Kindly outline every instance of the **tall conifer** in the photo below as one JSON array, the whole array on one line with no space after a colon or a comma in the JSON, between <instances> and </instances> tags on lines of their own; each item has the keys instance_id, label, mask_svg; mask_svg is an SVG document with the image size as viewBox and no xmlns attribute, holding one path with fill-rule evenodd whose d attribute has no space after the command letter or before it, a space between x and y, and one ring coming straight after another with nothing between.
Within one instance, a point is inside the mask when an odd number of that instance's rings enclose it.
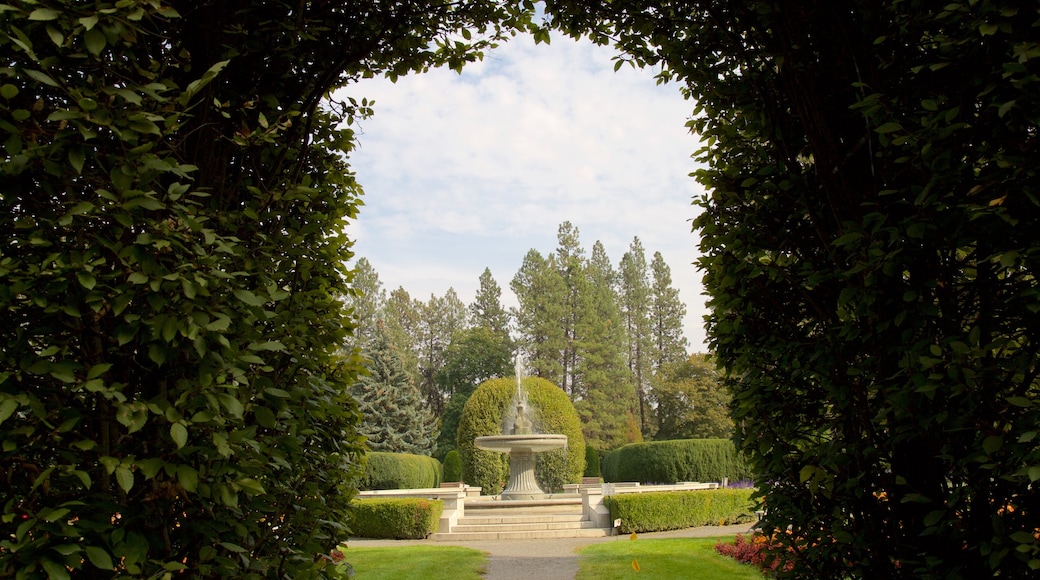
<instances>
[{"instance_id":1,"label":"tall conifer","mask_svg":"<svg viewBox=\"0 0 1040 580\"><path fill-rule=\"evenodd\" d=\"M655 372L668 363L680 362L686 359L688 342L683 333L683 318L686 314L686 307L679 297L678 289L672 287L672 280L669 267L660 252L655 252L650 266L651 276L650 327L653 350L653 367Z\"/></svg>"},{"instance_id":2,"label":"tall conifer","mask_svg":"<svg viewBox=\"0 0 1040 580\"><path fill-rule=\"evenodd\" d=\"M367 437L371 450L428 455L432 453L436 434L436 419L426 404L420 392L403 367L401 354L387 339L385 326L379 324L374 338L363 350L368 374L362 375L351 388L351 393L356 399L364 420L358 430Z\"/></svg>"}]
</instances>

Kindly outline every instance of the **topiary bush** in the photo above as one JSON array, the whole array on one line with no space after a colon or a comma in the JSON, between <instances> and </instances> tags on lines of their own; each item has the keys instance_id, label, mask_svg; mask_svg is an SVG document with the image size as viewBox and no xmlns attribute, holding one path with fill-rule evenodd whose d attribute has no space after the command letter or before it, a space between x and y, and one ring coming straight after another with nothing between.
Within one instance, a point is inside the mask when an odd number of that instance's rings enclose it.
<instances>
[{"instance_id":1,"label":"topiary bush","mask_svg":"<svg viewBox=\"0 0 1040 580\"><path fill-rule=\"evenodd\" d=\"M395 539L423 539L437 531L443 510L443 501L414 498L365 498L354 500L353 505L351 528L352 535L356 537Z\"/></svg>"},{"instance_id":2,"label":"topiary bush","mask_svg":"<svg viewBox=\"0 0 1040 580\"><path fill-rule=\"evenodd\" d=\"M516 391L516 379L507 377L489 380L478 386L465 405L457 434L458 449L462 463L462 479L468 484L482 487L482 494L493 495L500 493L508 479L508 455L476 449L474 442L476 436L501 435L503 419L512 406ZM560 388L548 381L537 377L530 377L522 380L530 406L536 410L535 432L565 434L568 438L568 448L537 454L536 477L543 490L550 493L560 491L565 483L579 483L585 467L585 442L579 418L569 398Z\"/></svg>"},{"instance_id":3,"label":"topiary bush","mask_svg":"<svg viewBox=\"0 0 1040 580\"><path fill-rule=\"evenodd\" d=\"M708 525L722 525L752 521L753 513L752 489L717 489L709 490L634 493L613 495L604 499L612 520L621 519L620 533L663 531Z\"/></svg>"},{"instance_id":4,"label":"topiary bush","mask_svg":"<svg viewBox=\"0 0 1040 580\"><path fill-rule=\"evenodd\" d=\"M443 481L448 482L457 482L462 481L462 468L461 459L458 451L453 449L446 454L443 464Z\"/></svg>"},{"instance_id":5,"label":"topiary bush","mask_svg":"<svg viewBox=\"0 0 1040 580\"><path fill-rule=\"evenodd\" d=\"M751 471L742 456L738 455L732 442L727 439L690 439L686 440L659 441L630 444L608 453L603 460L602 475L606 482L631 481L643 483L673 483L681 481L720 481L724 478L734 481L751 479Z\"/></svg>"},{"instance_id":6,"label":"topiary bush","mask_svg":"<svg viewBox=\"0 0 1040 580\"><path fill-rule=\"evenodd\" d=\"M366 464L359 486L363 490L432 488L439 486L442 479L442 468L440 463L432 457L404 453L370 452L367 456Z\"/></svg>"}]
</instances>

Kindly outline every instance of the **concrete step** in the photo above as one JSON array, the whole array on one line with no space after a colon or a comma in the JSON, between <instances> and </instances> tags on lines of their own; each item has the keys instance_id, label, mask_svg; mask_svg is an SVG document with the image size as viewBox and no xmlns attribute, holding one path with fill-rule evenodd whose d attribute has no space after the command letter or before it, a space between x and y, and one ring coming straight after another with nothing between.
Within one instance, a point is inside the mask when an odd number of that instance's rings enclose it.
<instances>
[{"instance_id":1,"label":"concrete step","mask_svg":"<svg viewBox=\"0 0 1040 580\"><path fill-rule=\"evenodd\" d=\"M552 538L573 538L580 537L584 538L599 537L607 537L611 530L600 528L579 528L577 529L545 530L511 531L483 532L441 533L432 534L429 539L435 541L475 541L498 540L539 539Z\"/></svg>"},{"instance_id":2,"label":"concrete step","mask_svg":"<svg viewBox=\"0 0 1040 580\"><path fill-rule=\"evenodd\" d=\"M611 529L598 528L579 513L558 513L554 514L536 513L527 513L517 514L515 510L509 515L501 513L490 513L479 510L477 515L470 515L460 518L450 533L437 533L430 536L433 541L471 541L513 539L559 538L576 537L604 537L610 535Z\"/></svg>"},{"instance_id":3,"label":"concrete step","mask_svg":"<svg viewBox=\"0 0 1040 580\"><path fill-rule=\"evenodd\" d=\"M452 533L489 532L502 532L525 531L548 530L570 530L589 529L594 527L591 522L538 522L516 523L482 524L460 524L453 527Z\"/></svg>"},{"instance_id":4,"label":"concrete step","mask_svg":"<svg viewBox=\"0 0 1040 580\"><path fill-rule=\"evenodd\" d=\"M583 516L579 513L574 514L528 515L491 515L465 516L459 519L459 524L470 525L517 524L538 523L580 522L583 521Z\"/></svg>"}]
</instances>

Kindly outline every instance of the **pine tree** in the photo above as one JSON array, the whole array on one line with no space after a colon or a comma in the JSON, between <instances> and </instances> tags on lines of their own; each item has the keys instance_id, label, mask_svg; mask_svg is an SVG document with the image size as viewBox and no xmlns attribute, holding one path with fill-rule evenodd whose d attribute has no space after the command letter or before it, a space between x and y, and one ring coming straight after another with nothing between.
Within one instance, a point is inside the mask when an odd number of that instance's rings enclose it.
<instances>
[{"instance_id":1,"label":"pine tree","mask_svg":"<svg viewBox=\"0 0 1040 580\"><path fill-rule=\"evenodd\" d=\"M577 381L582 387L581 398L574 403L583 422L583 431L587 441L597 449L606 450L643 439L635 417L636 405L635 383L625 364L624 331L613 285L617 277L602 244L597 240L583 273L588 289L588 299L577 329L579 354L576 371Z\"/></svg>"},{"instance_id":2,"label":"pine tree","mask_svg":"<svg viewBox=\"0 0 1040 580\"><path fill-rule=\"evenodd\" d=\"M470 320L473 327L481 327L489 329L495 333L508 338L509 332L510 315L501 303L501 289L493 277L490 268L486 268L479 278L480 285L475 297L474 302L469 305Z\"/></svg>"},{"instance_id":3,"label":"pine tree","mask_svg":"<svg viewBox=\"0 0 1040 580\"><path fill-rule=\"evenodd\" d=\"M526 355L531 373L556 384L561 384L563 373L561 364L562 354L565 344L565 335L559 323L563 316L566 290L556 264L555 256L550 255L547 260L536 249L531 249L525 257L520 269L509 284L517 297L520 306L514 312L521 347Z\"/></svg>"},{"instance_id":4,"label":"pine tree","mask_svg":"<svg viewBox=\"0 0 1040 580\"><path fill-rule=\"evenodd\" d=\"M640 427L644 436L648 436L651 429L647 397L652 376L651 355L650 293L644 249L637 236L630 245L630 251L623 256L619 269L619 291L621 311L625 329L628 370L635 376L638 401Z\"/></svg>"},{"instance_id":5,"label":"pine tree","mask_svg":"<svg viewBox=\"0 0 1040 580\"><path fill-rule=\"evenodd\" d=\"M369 261L365 258L358 258L353 271L353 282L351 291L346 300L347 304L353 311L353 316L357 326L351 344L358 346L363 345L374 336L377 319L386 300L386 293L377 273Z\"/></svg>"},{"instance_id":6,"label":"pine tree","mask_svg":"<svg viewBox=\"0 0 1040 580\"><path fill-rule=\"evenodd\" d=\"M374 338L363 348L368 374L361 376L356 384L351 387L351 394L358 401L359 409L363 416L363 422L358 430L368 438L368 445L372 450L430 455L434 447L437 423L420 393L404 369L399 351L388 341L385 327L379 324Z\"/></svg>"},{"instance_id":7,"label":"pine tree","mask_svg":"<svg viewBox=\"0 0 1040 580\"><path fill-rule=\"evenodd\" d=\"M385 328L386 339L397 351L402 361L402 365L414 384L419 384L420 377L418 353L421 302L413 300L403 287L399 287L390 293L382 308L380 318Z\"/></svg>"},{"instance_id":8,"label":"pine tree","mask_svg":"<svg viewBox=\"0 0 1040 580\"><path fill-rule=\"evenodd\" d=\"M467 310L452 287L448 289L444 297L430 296L429 302L417 304L418 320L416 343L419 371L419 387L434 413L440 415L443 411L448 395L439 390L435 377L444 365L445 351L455 336L467 326Z\"/></svg>"},{"instance_id":9,"label":"pine tree","mask_svg":"<svg viewBox=\"0 0 1040 580\"><path fill-rule=\"evenodd\" d=\"M683 334L683 318L686 314L686 305L680 300L678 289L671 287L672 281L669 267L665 262L660 252L655 252L650 268L652 276L650 309L651 335L653 350L652 370L657 371L668 363L680 362L686 359L688 342Z\"/></svg>"},{"instance_id":10,"label":"pine tree","mask_svg":"<svg viewBox=\"0 0 1040 580\"><path fill-rule=\"evenodd\" d=\"M580 246L579 229L566 220L558 227L558 246L556 252L556 265L564 289L563 306L559 322L563 335L564 341L560 359L562 374L560 386L574 399L582 397L582 388L578 383L579 343L578 328L584 317L591 315L589 300L589 283L586 277L584 251Z\"/></svg>"}]
</instances>

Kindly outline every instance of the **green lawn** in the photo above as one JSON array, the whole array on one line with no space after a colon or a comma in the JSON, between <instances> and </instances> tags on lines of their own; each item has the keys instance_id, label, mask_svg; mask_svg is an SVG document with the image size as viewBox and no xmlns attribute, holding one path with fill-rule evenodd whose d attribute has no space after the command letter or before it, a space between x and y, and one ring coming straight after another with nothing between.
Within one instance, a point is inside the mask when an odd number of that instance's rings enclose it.
<instances>
[{"instance_id":1,"label":"green lawn","mask_svg":"<svg viewBox=\"0 0 1040 580\"><path fill-rule=\"evenodd\" d=\"M713 548L720 540L732 542L734 537L676 538L645 540L620 540L586 546L579 551L581 558L577 580L618 580L622 579L659 580L663 579L732 580L763 580L763 574L755 568L717 554ZM638 564L639 571L634 570L633 561Z\"/></svg>"},{"instance_id":2,"label":"green lawn","mask_svg":"<svg viewBox=\"0 0 1040 580\"><path fill-rule=\"evenodd\" d=\"M356 580L395 580L410 579L437 580L480 580L487 564L487 557L484 552L470 548L451 546L354 547L349 545L344 551L347 560L354 568Z\"/></svg>"},{"instance_id":3,"label":"green lawn","mask_svg":"<svg viewBox=\"0 0 1040 580\"><path fill-rule=\"evenodd\" d=\"M756 569L720 555L713 550L719 540L732 542L734 537L617 540L589 545L580 550L580 569L576 580L613 580L626 579L651 580L674 579L715 580L762 580L764 576ZM354 566L356 580L394 580L418 578L425 580L480 580L487 566L487 556L481 551L464 547L415 545L398 547L366 547L348 546L345 551L347 561ZM639 571L633 569L633 559L638 563Z\"/></svg>"}]
</instances>

